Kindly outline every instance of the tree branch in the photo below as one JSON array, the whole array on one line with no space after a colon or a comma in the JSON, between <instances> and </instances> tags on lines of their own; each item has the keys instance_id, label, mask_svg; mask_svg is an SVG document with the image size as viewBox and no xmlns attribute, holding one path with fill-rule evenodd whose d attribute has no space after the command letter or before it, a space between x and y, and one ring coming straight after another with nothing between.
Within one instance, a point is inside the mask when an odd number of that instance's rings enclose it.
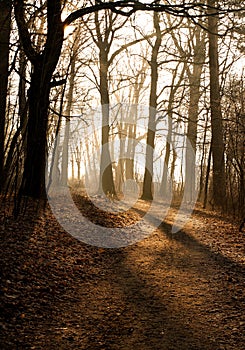
<instances>
[{"instance_id":1,"label":"tree branch","mask_svg":"<svg viewBox=\"0 0 245 350\"><path fill-rule=\"evenodd\" d=\"M129 16L137 11L143 11L166 12L176 16L194 18L210 16L214 16L218 14L226 14L230 12L237 12L245 9L238 6L234 8L228 6L223 8L220 6L211 6L203 2L194 2L187 4L172 4L166 3L162 4L158 2L154 1L150 3L142 3L136 0L130 0L128 1L111 1L105 2L97 1L96 4L88 7L84 7L78 10L73 12L67 17L63 23L64 27L70 24L77 19L89 14L95 12L108 9L115 13L125 16ZM212 13L209 11L212 10Z\"/></svg>"},{"instance_id":2,"label":"tree branch","mask_svg":"<svg viewBox=\"0 0 245 350\"><path fill-rule=\"evenodd\" d=\"M155 32L151 34L143 37L144 38L137 39L133 41L123 45L112 54L109 60L108 65L110 65L117 55L127 48L136 44L143 41L153 37L157 35L156 34Z\"/></svg>"},{"instance_id":3,"label":"tree branch","mask_svg":"<svg viewBox=\"0 0 245 350\"><path fill-rule=\"evenodd\" d=\"M31 63L35 63L40 56L40 54L36 52L32 45L30 34L28 30L28 26L25 20L24 15L24 4L23 0L15 0L14 3L14 9L16 21L18 26L20 39L24 50L26 55L31 62Z\"/></svg>"},{"instance_id":4,"label":"tree branch","mask_svg":"<svg viewBox=\"0 0 245 350\"><path fill-rule=\"evenodd\" d=\"M57 81L57 80L54 79L54 80L50 82L50 87L52 88L58 86L60 86L66 83L66 79L62 79Z\"/></svg>"}]
</instances>

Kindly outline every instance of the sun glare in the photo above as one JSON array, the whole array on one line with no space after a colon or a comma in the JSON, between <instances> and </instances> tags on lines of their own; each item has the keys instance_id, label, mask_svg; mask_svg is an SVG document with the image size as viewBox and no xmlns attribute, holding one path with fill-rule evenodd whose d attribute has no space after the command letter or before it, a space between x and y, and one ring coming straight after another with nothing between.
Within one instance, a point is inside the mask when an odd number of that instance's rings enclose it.
<instances>
[{"instance_id":1,"label":"sun glare","mask_svg":"<svg viewBox=\"0 0 245 350\"><path fill-rule=\"evenodd\" d=\"M75 26L71 25L67 25L66 27L65 25L64 32L64 37L66 38L74 32L75 28Z\"/></svg>"},{"instance_id":2,"label":"sun glare","mask_svg":"<svg viewBox=\"0 0 245 350\"><path fill-rule=\"evenodd\" d=\"M73 32L75 28L75 26L73 25L66 25L64 28L64 37L66 38L73 33ZM70 14L67 12L68 11L64 9L62 12L61 17L62 22L64 22L64 21L67 17Z\"/></svg>"}]
</instances>

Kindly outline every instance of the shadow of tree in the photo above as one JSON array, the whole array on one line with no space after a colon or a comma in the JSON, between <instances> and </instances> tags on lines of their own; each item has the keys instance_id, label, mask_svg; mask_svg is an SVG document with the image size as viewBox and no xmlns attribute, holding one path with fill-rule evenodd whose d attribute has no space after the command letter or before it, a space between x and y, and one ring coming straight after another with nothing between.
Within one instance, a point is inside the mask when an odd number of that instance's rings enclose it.
<instances>
[{"instance_id":1,"label":"shadow of tree","mask_svg":"<svg viewBox=\"0 0 245 350\"><path fill-rule=\"evenodd\" d=\"M135 260L129 260L128 255L136 248L128 248L117 252L120 258L114 267L115 281L123 290L129 309L135 313L132 323L133 332L130 339L124 340L125 345L122 349L138 348L145 349L208 349L222 349L226 346L233 346L237 349L242 349L244 338L242 330L242 323L239 331L239 323L236 317L240 310L245 310L244 279L244 268L219 253L211 252L209 248L202 244L189 234L183 230L173 235L171 231L171 225L162 222L158 234L166 237L168 241L164 249L154 251L144 244L137 249L147 259L151 255L151 262L146 270L141 268L142 260L137 262L137 254L131 253ZM154 235L145 241L153 241L156 236ZM240 281L240 287L236 290L236 281ZM235 330L230 337L230 330L233 326ZM232 318L235 323L230 322Z\"/></svg>"},{"instance_id":2,"label":"shadow of tree","mask_svg":"<svg viewBox=\"0 0 245 350\"><path fill-rule=\"evenodd\" d=\"M1 273L4 291L2 298L8 334L2 341L2 349L45 349L124 350L170 350L174 349L185 350L244 349L244 334L243 311L245 306L244 285L244 268L218 252L213 252L185 230L172 235L170 223L163 222L157 231L140 243L122 249L102 249L85 245L62 231L57 223L49 216L38 215L33 218L31 212L24 221L10 222L5 225L9 229L2 233L2 258ZM2 334L7 335L4 328Z\"/></svg>"}]
</instances>

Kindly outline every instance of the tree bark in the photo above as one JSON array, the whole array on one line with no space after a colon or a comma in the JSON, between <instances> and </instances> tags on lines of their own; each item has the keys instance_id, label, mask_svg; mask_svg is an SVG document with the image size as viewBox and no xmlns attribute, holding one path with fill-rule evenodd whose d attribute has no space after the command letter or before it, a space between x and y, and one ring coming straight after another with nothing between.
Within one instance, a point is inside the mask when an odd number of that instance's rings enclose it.
<instances>
[{"instance_id":1,"label":"tree bark","mask_svg":"<svg viewBox=\"0 0 245 350\"><path fill-rule=\"evenodd\" d=\"M211 120L212 136L212 146L213 168L213 195L214 205L218 208L223 208L224 206L226 195L225 167L224 162L224 151L223 130L222 119L221 102L219 78L218 46L218 17L211 14L215 11L211 9L209 13L208 21L209 53L210 87ZM208 0L208 5L212 7L216 6L216 0Z\"/></svg>"},{"instance_id":2,"label":"tree bark","mask_svg":"<svg viewBox=\"0 0 245 350\"><path fill-rule=\"evenodd\" d=\"M153 168L153 156L155 140L156 119L157 97L158 68L158 64L157 59L161 43L162 37L159 21L159 14L155 12L153 16L154 22L154 27L156 31L156 39L152 50L151 63L150 61L151 69L151 80L150 95L149 118L147 136L146 157L146 161L144 177L143 184L143 192L141 198L145 200L152 200L153 198L152 190Z\"/></svg>"}]
</instances>

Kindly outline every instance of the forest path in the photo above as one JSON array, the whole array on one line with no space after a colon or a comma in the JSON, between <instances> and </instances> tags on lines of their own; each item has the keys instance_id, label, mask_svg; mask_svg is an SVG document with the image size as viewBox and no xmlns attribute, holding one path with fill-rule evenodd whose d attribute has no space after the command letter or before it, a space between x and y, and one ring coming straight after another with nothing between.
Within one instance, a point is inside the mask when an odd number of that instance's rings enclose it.
<instances>
[{"instance_id":1,"label":"forest path","mask_svg":"<svg viewBox=\"0 0 245 350\"><path fill-rule=\"evenodd\" d=\"M78 241L62 230L48 210L39 216L30 220L30 211L16 223L11 217L1 216L1 295L1 336L0 341L1 349L39 349L134 350L206 350L231 349L244 350L245 340L245 273L244 234L238 233L237 226L220 218L217 214L197 209L193 214L191 222L182 231L171 235L171 220L164 223L148 238L134 245L118 249L105 249L89 246Z\"/></svg>"}]
</instances>

